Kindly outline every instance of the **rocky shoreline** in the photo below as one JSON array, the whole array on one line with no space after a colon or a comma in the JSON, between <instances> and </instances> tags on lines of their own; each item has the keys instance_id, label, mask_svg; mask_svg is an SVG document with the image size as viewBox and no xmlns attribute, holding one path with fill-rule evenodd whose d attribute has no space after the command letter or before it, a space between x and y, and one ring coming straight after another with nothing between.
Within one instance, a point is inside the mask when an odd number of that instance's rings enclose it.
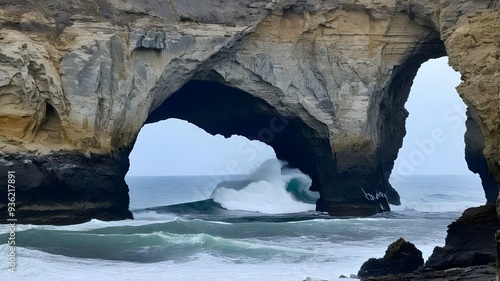
<instances>
[{"instance_id":1,"label":"rocky shoreline","mask_svg":"<svg viewBox=\"0 0 500 281\"><path fill-rule=\"evenodd\" d=\"M448 233L444 247L436 247L426 263L418 267L418 259L413 257L421 256L421 252L410 243L401 239L391 244L382 259L371 259L364 264L358 274L363 281L400 281L413 280L417 281L432 280L469 280L486 281L495 280L497 254L495 234L500 229L499 220L497 216L495 203L465 210L460 218L448 226Z\"/></svg>"}]
</instances>

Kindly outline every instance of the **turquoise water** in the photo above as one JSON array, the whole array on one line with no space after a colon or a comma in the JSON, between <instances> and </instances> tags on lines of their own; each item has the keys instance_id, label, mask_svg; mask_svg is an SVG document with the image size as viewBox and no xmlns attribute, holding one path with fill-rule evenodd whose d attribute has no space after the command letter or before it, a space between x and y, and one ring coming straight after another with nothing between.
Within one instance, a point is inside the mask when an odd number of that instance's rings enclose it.
<instances>
[{"instance_id":1,"label":"turquoise water","mask_svg":"<svg viewBox=\"0 0 500 281\"><path fill-rule=\"evenodd\" d=\"M315 212L308 200L317 195L301 189L309 184L308 177L296 171L279 172L275 174L226 177L199 176L189 177L131 177L126 179L130 186L131 208L136 219L117 222L104 222L96 220L83 224L68 226L18 226L16 238L18 259L16 274L9 274L6 255L0 255L0 280L304 280L307 276L320 280L336 280L341 275L355 274L363 262L370 257L382 257L388 244L401 237L415 243L423 252L425 257L430 255L434 247L443 245L447 227L465 208L482 204L485 200L477 176L420 176L394 177L390 180L401 195L402 206L394 207L393 211L368 218L336 219ZM7 241L7 227L3 226L0 233L0 241ZM0 253L7 253L7 244L1 244ZM259 207L259 200L266 201Z\"/></svg>"}]
</instances>

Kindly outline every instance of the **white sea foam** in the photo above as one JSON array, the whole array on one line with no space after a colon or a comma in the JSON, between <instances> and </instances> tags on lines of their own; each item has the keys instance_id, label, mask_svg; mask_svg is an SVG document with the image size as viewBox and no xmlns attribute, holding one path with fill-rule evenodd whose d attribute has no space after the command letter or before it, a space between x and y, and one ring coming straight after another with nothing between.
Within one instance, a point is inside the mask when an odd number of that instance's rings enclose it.
<instances>
[{"instance_id":1,"label":"white sea foam","mask_svg":"<svg viewBox=\"0 0 500 281\"><path fill-rule=\"evenodd\" d=\"M196 254L190 262L180 263L169 261L154 263L143 263L75 258L44 253L40 251L20 248L20 257L16 274L8 272L6 265L6 258L0 255L0 280L25 281L47 281L58 280L77 281L96 280L100 281L117 280L128 280L139 281L168 279L177 281L200 280L228 281L239 280L243 281L258 280L302 280L309 276L317 280L337 280L340 271L347 275L356 272L358 265L354 260L316 262L304 264L289 263L270 260L265 263L248 263L234 262L230 259L203 253ZM6 250L4 245L0 245L0 251Z\"/></svg>"},{"instance_id":2,"label":"white sea foam","mask_svg":"<svg viewBox=\"0 0 500 281\"><path fill-rule=\"evenodd\" d=\"M150 224L154 221L159 222L166 222L171 221L176 219L177 217L171 214L158 214L154 211L150 211L139 215L135 215L135 220L109 221L104 221L93 219L88 222L79 224L62 226L46 225L16 224L16 231L19 232L28 230L33 229L54 230L63 231L85 231L97 229L106 227L127 226L140 226ZM8 229L7 226L3 227L2 228L0 224L0 234L8 233Z\"/></svg>"},{"instance_id":3,"label":"white sea foam","mask_svg":"<svg viewBox=\"0 0 500 281\"><path fill-rule=\"evenodd\" d=\"M252 173L245 180L225 182L220 183L212 193L211 198L225 208L229 210L234 210L251 211L269 214L293 213L310 211L315 209L315 205L310 202L317 197L317 193L308 190L311 184L310 178L296 169L290 169L284 168L285 164L280 162L276 159L270 159L263 163Z\"/></svg>"},{"instance_id":4,"label":"white sea foam","mask_svg":"<svg viewBox=\"0 0 500 281\"><path fill-rule=\"evenodd\" d=\"M142 211L140 212L136 211L138 212L133 212L133 213L135 220L147 222L156 221L163 221L161 222L169 221L177 219L177 216L167 213L159 213L155 211Z\"/></svg>"}]
</instances>

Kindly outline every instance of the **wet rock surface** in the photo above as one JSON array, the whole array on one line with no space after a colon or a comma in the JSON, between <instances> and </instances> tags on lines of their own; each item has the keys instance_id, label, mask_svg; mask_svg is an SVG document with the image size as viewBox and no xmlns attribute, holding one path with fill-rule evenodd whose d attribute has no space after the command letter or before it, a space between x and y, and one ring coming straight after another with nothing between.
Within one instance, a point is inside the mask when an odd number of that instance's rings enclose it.
<instances>
[{"instance_id":1,"label":"wet rock surface","mask_svg":"<svg viewBox=\"0 0 500 281\"><path fill-rule=\"evenodd\" d=\"M461 268L453 268L445 270L418 273L394 275L383 276L379 277L365 278L360 280L367 281L436 281L495 281L495 264L490 265L482 266L476 266Z\"/></svg>"},{"instance_id":2,"label":"wet rock surface","mask_svg":"<svg viewBox=\"0 0 500 281\"><path fill-rule=\"evenodd\" d=\"M127 186L124 180L124 174L128 163L124 163L113 157L71 154L65 153L52 153L36 157L24 155L3 154L2 163L0 167L0 181L7 183L9 172L13 172L14 180L12 185L15 196L13 201L15 205L14 217L9 217L7 211L0 215L5 219L15 218L19 224L48 224L61 225L88 222L90 217L106 221L132 218L132 214L128 209L129 199ZM8 205L9 201L8 188L1 188L0 193L0 204Z\"/></svg>"},{"instance_id":3,"label":"wet rock surface","mask_svg":"<svg viewBox=\"0 0 500 281\"><path fill-rule=\"evenodd\" d=\"M418 269L424 264L424 260L422 256L422 252L415 247L415 245L400 238L389 246L383 258L375 259L377 258L371 258L362 265L358 273L359 278L382 276L393 274L410 273L415 271Z\"/></svg>"},{"instance_id":4,"label":"wet rock surface","mask_svg":"<svg viewBox=\"0 0 500 281\"><path fill-rule=\"evenodd\" d=\"M483 206L467 209L458 220L449 225L445 245L444 247L436 247L432 254L426 262L425 269L434 270L490 264L496 262L496 245L495 234L500 228L495 204L491 203Z\"/></svg>"}]
</instances>

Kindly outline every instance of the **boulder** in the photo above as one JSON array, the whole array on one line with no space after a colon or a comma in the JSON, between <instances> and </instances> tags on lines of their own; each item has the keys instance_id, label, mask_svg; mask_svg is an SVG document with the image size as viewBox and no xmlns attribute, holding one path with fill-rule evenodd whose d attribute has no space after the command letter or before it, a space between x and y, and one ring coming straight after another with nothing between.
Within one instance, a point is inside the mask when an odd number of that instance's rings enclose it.
<instances>
[{"instance_id":1,"label":"boulder","mask_svg":"<svg viewBox=\"0 0 500 281\"><path fill-rule=\"evenodd\" d=\"M415 271L424 264L424 262L421 251L416 248L415 245L400 238L389 246L383 258L375 259L377 258L371 258L362 265L358 273L358 278L363 278L395 274L410 273Z\"/></svg>"}]
</instances>

